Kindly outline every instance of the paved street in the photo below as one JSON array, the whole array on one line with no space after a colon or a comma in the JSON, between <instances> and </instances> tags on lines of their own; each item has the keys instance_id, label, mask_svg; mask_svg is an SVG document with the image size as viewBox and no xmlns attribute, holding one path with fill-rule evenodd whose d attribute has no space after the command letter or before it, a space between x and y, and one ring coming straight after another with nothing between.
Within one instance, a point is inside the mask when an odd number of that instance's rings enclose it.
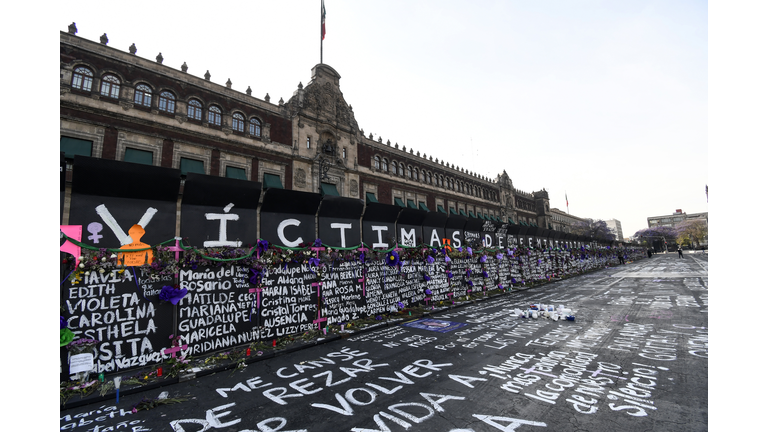
<instances>
[{"instance_id":1,"label":"paved street","mask_svg":"<svg viewBox=\"0 0 768 432\"><path fill-rule=\"evenodd\" d=\"M61 411L61 430L88 431L165 431L188 432L213 431L402 431L469 432L558 430L563 431L703 431L708 430L708 254L689 254L682 259L671 253L496 297L340 339L249 364L243 369L226 371L124 397ZM539 309L537 318L518 316L533 304L563 308L574 320L551 320ZM143 399L154 399L165 390L171 398L188 397L186 401L131 413L131 408Z\"/></svg>"}]
</instances>

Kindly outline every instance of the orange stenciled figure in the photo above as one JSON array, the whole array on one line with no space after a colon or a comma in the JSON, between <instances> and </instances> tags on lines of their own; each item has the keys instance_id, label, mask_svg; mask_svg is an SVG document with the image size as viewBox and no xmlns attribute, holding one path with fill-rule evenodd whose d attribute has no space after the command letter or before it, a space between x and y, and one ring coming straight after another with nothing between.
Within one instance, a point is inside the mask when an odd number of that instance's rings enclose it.
<instances>
[{"instance_id":1,"label":"orange stenciled figure","mask_svg":"<svg viewBox=\"0 0 768 432\"><path fill-rule=\"evenodd\" d=\"M118 253L118 262L126 266L139 266L149 264L153 261L153 253L151 249L133 252ZM145 230L140 225L136 224L129 229L129 235L133 241L129 244L121 246L120 249L128 249L126 250L149 248L150 246L140 241L141 237L145 234Z\"/></svg>"}]
</instances>

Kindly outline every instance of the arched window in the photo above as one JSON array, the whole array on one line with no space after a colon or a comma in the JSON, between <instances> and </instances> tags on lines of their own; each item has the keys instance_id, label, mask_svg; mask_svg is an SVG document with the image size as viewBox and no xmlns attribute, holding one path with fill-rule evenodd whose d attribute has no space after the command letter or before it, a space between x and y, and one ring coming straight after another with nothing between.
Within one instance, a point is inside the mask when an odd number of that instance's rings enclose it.
<instances>
[{"instance_id":1,"label":"arched window","mask_svg":"<svg viewBox=\"0 0 768 432\"><path fill-rule=\"evenodd\" d=\"M404 166L401 162L399 165L399 174L400 176L404 176Z\"/></svg>"},{"instance_id":2,"label":"arched window","mask_svg":"<svg viewBox=\"0 0 768 432\"><path fill-rule=\"evenodd\" d=\"M239 113L234 113L232 119L232 129L237 132L244 132L244 117L243 115Z\"/></svg>"},{"instance_id":3,"label":"arched window","mask_svg":"<svg viewBox=\"0 0 768 432\"><path fill-rule=\"evenodd\" d=\"M74 70L72 81L72 88L84 91L91 91L92 84L93 78L93 73L87 68L83 67L79 67Z\"/></svg>"},{"instance_id":4,"label":"arched window","mask_svg":"<svg viewBox=\"0 0 768 432\"><path fill-rule=\"evenodd\" d=\"M347 159L347 152L346 148L343 148L342 151L342 157L343 159Z\"/></svg>"},{"instance_id":5,"label":"arched window","mask_svg":"<svg viewBox=\"0 0 768 432\"><path fill-rule=\"evenodd\" d=\"M389 171L388 170L388 161L385 157L382 161L382 164L381 169L385 172Z\"/></svg>"},{"instance_id":6,"label":"arched window","mask_svg":"<svg viewBox=\"0 0 768 432\"><path fill-rule=\"evenodd\" d=\"M171 92L167 91L162 91L159 96L159 102L158 106L159 110L168 113L175 113L175 96Z\"/></svg>"},{"instance_id":7,"label":"arched window","mask_svg":"<svg viewBox=\"0 0 768 432\"><path fill-rule=\"evenodd\" d=\"M432 183L432 173L430 173L432 172L428 173L428 178L427 183L431 185Z\"/></svg>"},{"instance_id":8,"label":"arched window","mask_svg":"<svg viewBox=\"0 0 768 432\"><path fill-rule=\"evenodd\" d=\"M141 84L136 86L134 94L134 104L146 107L150 107L151 105L152 90L146 84Z\"/></svg>"},{"instance_id":9,"label":"arched window","mask_svg":"<svg viewBox=\"0 0 768 432\"><path fill-rule=\"evenodd\" d=\"M391 167L391 171L393 175L397 175L397 163L396 161L392 161Z\"/></svg>"},{"instance_id":10,"label":"arched window","mask_svg":"<svg viewBox=\"0 0 768 432\"><path fill-rule=\"evenodd\" d=\"M421 180L422 182L426 182L426 172L422 170L421 173Z\"/></svg>"},{"instance_id":11,"label":"arched window","mask_svg":"<svg viewBox=\"0 0 768 432\"><path fill-rule=\"evenodd\" d=\"M216 106L211 106L208 110L208 123L211 124L218 126L221 126L221 109Z\"/></svg>"},{"instance_id":12,"label":"arched window","mask_svg":"<svg viewBox=\"0 0 768 432\"><path fill-rule=\"evenodd\" d=\"M261 132L261 125L260 121L256 118L251 118L249 122L249 133L251 136L255 136L259 137ZM309 146L309 142L308 140L308 144Z\"/></svg>"},{"instance_id":13,"label":"arched window","mask_svg":"<svg viewBox=\"0 0 768 432\"><path fill-rule=\"evenodd\" d=\"M113 75L103 75L101 83L101 95L112 98L117 99L119 96L120 86L120 82L119 78Z\"/></svg>"},{"instance_id":14,"label":"arched window","mask_svg":"<svg viewBox=\"0 0 768 432\"><path fill-rule=\"evenodd\" d=\"M408 177L409 179L413 179L413 168L410 166L407 167Z\"/></svg>"},{"instance_id":15,"label":"arched window","mask_svg":"<svg viewBox=\"0 0 768 432\"><path fill-rule=\"evenodd\" d=\"M191 99L188 104L188 110L187 114L188 118L200 121L202 112L202 103L195 99Z\"/></svg>"},{"instance_id":16,"label":"arched window","mask_svg":"<svg viewBox=\"0 0 768 432\"><path fill-rule=\"evenodd\" d=\"M374 161L374 168L378 170L379 169L381 169L381 160L379 156L375 156Z\"/></svg>"}]
</instances>

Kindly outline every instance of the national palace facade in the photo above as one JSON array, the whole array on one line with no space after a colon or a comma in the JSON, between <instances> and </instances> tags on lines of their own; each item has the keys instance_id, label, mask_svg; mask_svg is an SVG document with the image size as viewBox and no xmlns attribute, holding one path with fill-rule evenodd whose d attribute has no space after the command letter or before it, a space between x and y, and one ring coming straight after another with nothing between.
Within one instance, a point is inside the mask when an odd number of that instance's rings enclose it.
<instances>
[{"instance_id":1,"label":"national palace facade","mask_svg":"<svg viewBox=\"0 0 768 432\"><path fill-rule=\"evenodd\" d=\"M189 172L261 182L263 186L329 194L450 214L543 227L567 232L568 220L550 209L547 191L525 192L516 189L506 171L491 179L445 162L440 158L368 135L358 126L353 109L340 90L340 74L327 64L316 64L306 85L299 83L289 100L270 101L269 94L262 98L252 95L249 87L244 93L233 89L229 80L224 86L211 82L208 72L202 78L188 74L186 64L178 69L164 64L160 55L154 60L138 57L134 46L124 51L109 46L105 34L98 43L79 37L74 23L60 37L60 149L70 167L73 155L79 155L180 169L183 176ZM67 220L67 204L65 199L63 222Z\"/></svg>"}]
</instances>

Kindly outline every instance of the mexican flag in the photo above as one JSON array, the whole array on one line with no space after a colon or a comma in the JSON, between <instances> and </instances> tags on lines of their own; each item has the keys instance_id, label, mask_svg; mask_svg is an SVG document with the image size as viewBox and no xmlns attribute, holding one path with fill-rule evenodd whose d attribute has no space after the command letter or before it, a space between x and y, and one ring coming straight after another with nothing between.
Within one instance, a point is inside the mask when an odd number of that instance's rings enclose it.
<instances>
[{"instance_id":1,"label":"mexican flag","mask_svg":"<svg viewBox=\"0 0 768 432\"><path fill-rule=\"evenodd\" d=\"M326 32L325 27L325 16L326 14L324 5L324 1L321 1L321 39L324 40Z\"/></svg>"}]
</instances>

